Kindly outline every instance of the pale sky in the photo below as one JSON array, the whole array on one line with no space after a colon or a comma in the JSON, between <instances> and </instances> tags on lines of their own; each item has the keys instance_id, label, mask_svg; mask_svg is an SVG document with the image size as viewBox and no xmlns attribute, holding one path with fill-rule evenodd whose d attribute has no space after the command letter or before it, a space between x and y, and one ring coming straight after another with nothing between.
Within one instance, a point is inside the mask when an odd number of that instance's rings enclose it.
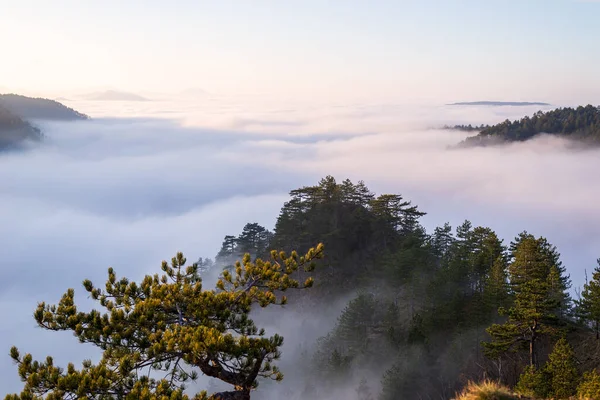
<instances>
[{"instance_id":1,"label":"pale sky","mask_svg":"<svg viewBox=\"0 0 600 400\"><path fill-rule=\"evenodd\" d=\"M491 99L586 103L600 103L600 53L598 43L600 36L600 2L579 0L413 0L368 1L346 0L333 1L311 0L226 0L204 1L111 0L95 1L69 0L0 0L0 45L3 55L0 65L0 91L20 91L32 94L60 96L67 93L110 88L139 93L176 92L193 87L220 94L266 94L275 98L390 99L449 101Z\"/></svg>"}]
</instances>

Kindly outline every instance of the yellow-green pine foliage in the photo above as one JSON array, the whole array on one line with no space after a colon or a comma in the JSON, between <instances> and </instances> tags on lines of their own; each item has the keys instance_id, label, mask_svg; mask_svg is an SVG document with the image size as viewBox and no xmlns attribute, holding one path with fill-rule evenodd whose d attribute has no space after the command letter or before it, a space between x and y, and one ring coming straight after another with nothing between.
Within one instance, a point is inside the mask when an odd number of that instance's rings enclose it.
<instances>
[{"instance_id":1,"label":"yellow-green pine foliage","mask_svg":"<svg viewBox=\"0 0 600 400\"><path fill-rule=\"evenodd\" d=\"M551 378L552 396L558 399L565 399L575 394L579 379L579 374L576 365L574 351L565 338L561 338L555 345L546 365L547 370Z\"/></svg>"},{"instance_id":2,"label":"yellow-green pine foliage","mask_svg":"<svg viewBox=\"0 0 600 400\"><path fill-rule=\"evenodd\" d=\"M520 376L517 384L515 387L515 391L521 395L539 398L545 398L549 396L552 390L551 385L551 377L545 368L540 369L536 369L535 366L527 365Z\"/></svg>"},{"instance_id":3,"label":"yellow-green pine foliage","mask_svg":"<svg viewBox=\"0 0 600 400\"><path fill-rule=\"evenodd\" d=\"M589 400L600 399L600 376L595 370L584 372L583 378L577 389L577 398L584 400Z\"/></svg>"},{"instance_id":4,"label":"yellow-green pine foliage","mask_svg":"<svg viewBox=\"0 0 600 400\"><path fill-rule=\"evenodd\" d=\"M86 360L78 370L72 363L65 368L55 366L51 357L35 362L30 354L21 355L17 348L11 348L11 356L18 366L19 375L24 383L22 394L8 395L6 400L29 400L44 397L49 400L70 398L85 399L185 400L189 397L184 394L185 384L195 379L201 373L232 385L232 391L211 395L212 399L249 399L251 390L257 386L259 377L281 380L283 376L273 362L279 358L283 338L276 334L268 338L248 316L253 305L266 306L286 303L284 291L291 288L306 288L312 286L312 277L300 282L292 277L297 270L313 271L316 260L323 256L323 245L319 244L304 255L272 251L270 260L257 259L252 262L249 254L235 264L233 272L225 271L216 289L207 290L203 288L197 264L187 265L183 253L178 253L169 263L162 261L162 274L148 275L139 283L118 276L111 267L108 271L108 280L102 289L88 280L83 281L84 288L103 310L79 311L74 302L75 291L69 288L57 305L39 304L33 316L40 327L54 331L72 331L81 342L96 345L104 352L98 364ZM207 399L206 393L198 393L192 399ZM163 378L149 378L161 373Z\"/></svg>"}]
</instances>

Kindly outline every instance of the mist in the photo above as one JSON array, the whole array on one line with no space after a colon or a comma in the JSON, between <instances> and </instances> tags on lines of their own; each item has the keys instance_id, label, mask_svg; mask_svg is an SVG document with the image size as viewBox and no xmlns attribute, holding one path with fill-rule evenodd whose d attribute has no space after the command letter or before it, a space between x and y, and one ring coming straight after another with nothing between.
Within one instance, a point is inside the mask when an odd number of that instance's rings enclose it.
<instances>
[{"instance_id":1,"label":"mist","mask_svg":"<svg viewBox=\"0 0 600 400\"><path fill-rule=\"evenodd\" d=\"M238 233L247 222L257 222L271 230L289 190L315 183L325 175L364 181L376 193L399 193L429 214L422 220L428 231L446 222L456 225L469 218L474 225L491 226L506 243L523 230L543 236L558 247L575 288L580 287L600 254L600 210L593 201L600 196L600 150L578 150L562 139L544 136L529 142L491 148L451 149L468 134L440 129L444 124L491 124L530 114L540 107L469 107L399 104L331 104L277 103L267 99L208 97L200 101L163 100L155 102L112 104L84 101L64 102L68 105L95 118L91 121L63 123L36 121L49 139L25 152L0 154L0 260L0 310L6 322L0 329L0 395L16 392L23 388L8 353L12 344L40 359L51 354L60 366L97 355L94 348L82 345L69 334L41 331L31 316L38 302L56 303L67 288L74 287L78 302L89 304L80 283L87 278L102 286L109 266L114 267L118 275L136 279L158 270L161 262L182 250L191 263L200 257L214 258L225 235ZM308 346L332 327L347 298L321 311L320 316L290 307L278 318L265 318L269 332L281 332L286 339L281 366L286 377L280 388L293 384L298 345Z\"/></svg>"}]
</instances>

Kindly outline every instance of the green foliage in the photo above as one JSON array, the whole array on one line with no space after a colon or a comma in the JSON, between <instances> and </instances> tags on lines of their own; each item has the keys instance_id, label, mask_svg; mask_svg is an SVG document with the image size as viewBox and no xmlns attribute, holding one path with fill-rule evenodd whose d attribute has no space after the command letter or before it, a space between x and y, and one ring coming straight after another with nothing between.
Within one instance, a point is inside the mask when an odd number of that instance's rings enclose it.
<instances>
[{"instance_id":1,"label":"green foliage","mask_svg":"<svg viewBox=\"0 0 600 400\"><path fill-rule=\"evenodd\" d=\"M592 325L596 335L596 339L600 339L600 259L597 260L598 266L593 270L592 280L584 284L583 290L581 293L581 299L577 303L577 313L584 321Z\"/></svg>"},{"instance_id":2,"label":"green foliage","mask_svg":"<svg viewBox=\"0 0 600 400\"><path fill-rule=\"evenodd\" d=\"M484 128L478 135L468 138L464 143L468 145L486 144L492 142L522 141L527 140L541 133L564 136L570 138L581 139L596 142L600 141L600 108L590 105L573 108L560 108L547 112L538 111L531 117L527 116L519 120L512 121L507 120L499 124Z\"/></svg>"},{"instance_id":3,"label":"green foliage","mask_svg":"<svg viewBox=\"0 0 600 400\"><path fill-rule=\"evenodd\" d=\"M552 352L550 353L546 368L551 380L552 395L558 399L565 399L575 394L578 385L579 375L576 365L574 351L565 338L561 338L555 345Z\"/></svg>"},{"instance_id":4,"label":"green foliage","mask_svg":"<svg viewBox=\"0 0 600 400\"><path fill-rule=\"evenodd\" d=\"M418 229L418 219L424 214L398 194L385 194L377 196L368 189L361 180L356 184L347 179L339 183L331 176L327 176L314 186L307 186L290 192L291 199L284 204L276 223L273 239L273 244L278 248L295 248L303 251L317 237L329 249L323 262L327 266L315 275L328 282L321 288L335 294L354 288L357 282L368 279L374 272L374 265L381 256L393 252L400 243L400 238Z\"/></svg>"},{"instance_id":5,"label":"green foliage","mask_svg":"<svg viewBox=\"0 0 600 400\"><path fill-rule=\"evenodd\" d=\"M283 338L276 334L267 338L263 329L259 329L248 316L254 304L264 307L274 304L285 304L287 298L279 293L291 288L312 287L312 278L302 283L289 276L300 269L310 272L314 269L314 261L322 257L324 247L320 244L303 255L272 251L270 261L251 261L249 253L236 263L233 273L225 271L215 290L204 290L196 263L186 267L186 260L180 252L168 263L164 260L161 267L163 274L148 275L139 283L124 278L118 279L114 270L109 267L105 289L97 288L89 279L83 282L84 288L106 311L80 312L74 302L74 289L69 289L56 306L40 303L34 314L38 326L53 331L72 331L81 342L95 345L104 351L98 365L86 360L79 371L72 363L65 369L55 366L51 357L42 362L34 361L29 353L22 356L14 346L10 353L26 386L21 394L8 396L6 400L29 399L44 395L49 399L77 398L96 399L188 399L183 393L186 383L195 380L199 372L232 385L235 391L212 395L213 399L249 399L250 391L256 387L260 377L281 380L283 376L273 362L279 358ZM160 379L150 378L145 370L165 375ZM205 399L207 394L199 393L193 399Z\"/></svg>"},{"instance_id":6,"label":"green foliage","mask_svg":"<svg viewBox=\"0 0 600 400\"><path fill-rule=\"evenodd\" d=\"M576 367L576 363L574 353L572 348L568 343L564 337L556 342L548 361L543 368L537 370L535 366L527 366L522 374L516 387L517 392L521 394L540 398L567 399L574 395L577 389L579 380L579 374Z\"/></svg>"},{"instance_id":7,"label":"green foliage","mask_svg":"<svg viewBox=\"0 0 600 400\"><path fill-rule=\"evenodd\" d=\"M584 372L583 378L581 382L577 388L577 398L584 400L592 400L600 398L600 376L596 370Z\"/></svg>"},{"instance_id":8,"label":"green foliage","mask_svg":"<svg viewBox=\"0 0 600 400\"><path fill-rule=\"evenodd\" d=\"M539 338L545 335L556 333L556 327L559 321L558 317L564 313L568 306L563 303L568 298L565 292L568 285L563 283L565 277L560 274L560 265L553 249L543 237L537 239L530 235L524 234L511 246L512 260L508 267L510 283L510 288L514 295L514 304L507 310L500 310L509 317L505 324L495 324L486 329L493 341L484 343L487 354L493 359L508 351L517 351L523 349L525 345L528 347L530 366L537 366L537 345Z\"/></svg>"},{"instance_id":9,"label":"green foliage","mask_svg":"<svg viewBox=\"0 0 600 400\"><path fill-rule=\"evenodd\" d=\"M515 389L517 393L527 396L542 398L546 398L552 393L551 381L551 377L545 368L538 370L535 366L527 365L520 377Z\"/></svg>"}]
</instances>

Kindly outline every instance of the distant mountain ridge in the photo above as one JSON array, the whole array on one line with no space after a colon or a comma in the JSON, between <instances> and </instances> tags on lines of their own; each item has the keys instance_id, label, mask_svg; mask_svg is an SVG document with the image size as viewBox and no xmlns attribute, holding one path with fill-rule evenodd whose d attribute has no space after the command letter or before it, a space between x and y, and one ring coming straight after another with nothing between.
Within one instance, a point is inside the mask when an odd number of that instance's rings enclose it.
<instances>
[{"instance_id":1,"label":"distant mountain ridge","mask_svg":"<svg viewBox=\"0 0 600 400\"><path fill-rule=\"evenodd\" d=\"M84 98L88 100L105 101L150 101L150 99L141 96L134 93L125 92L113 90L107 90L102 92L92 93L84 96Z\"/></svg>"},{"instance_id":2,"label":"distant mountain ridge","mask_svg":"<svg viewBox=\"0 0 600 400\"><path fill-rule=\"evenodd\" d=\"M550 103L538 102L517 102L495 101L475 101L471 102L459 102L447 104L448 105L458 105L479 106L477 105L486 106L529 106L533 105L542 106L550 106Z\"/></svg>"},{"instance_id":3,"label":"distant mountain ridge","mask_svg":"<svg viewBox=\"0 0 600 400\"><path fill-rule=\"evenodd\" d=\"M62 104L57 101L43 98L36 98L28 97L16 94L0 94L0 105L22 118L27 119L62 120L85 120L90 117Z\"/></svg>"},{"instance_id":4,"label":"distant mountain ridge","mask_svg":"<svg viewBox=\"0 0 600 400\"><path fill-rule=\"evenodd\" d=\"M600 145L600 107L588 105L575 108L566 107L545 112L539 111L531 116L527 116L519 120L511 121L507 119L503 122L483 129L477 135L469 137L460 144L460 146L485 146L512 142L525 141L541 134L553 135L589 144Z\"/></svg>"}]
</instances>

